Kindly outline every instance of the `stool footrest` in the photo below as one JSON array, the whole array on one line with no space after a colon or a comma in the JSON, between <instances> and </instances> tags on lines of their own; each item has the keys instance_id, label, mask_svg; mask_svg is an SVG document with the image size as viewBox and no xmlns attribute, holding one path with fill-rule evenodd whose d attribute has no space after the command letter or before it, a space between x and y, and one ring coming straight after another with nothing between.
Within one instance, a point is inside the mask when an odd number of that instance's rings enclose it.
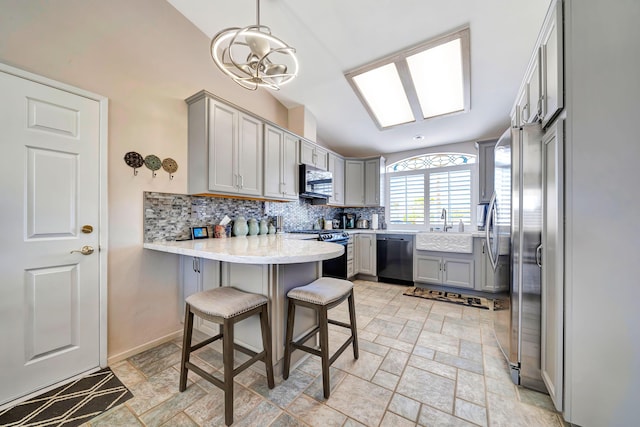
<instances>
[{"instance_id":1,"label":"stool footrest","mask_svg":"<svg viewBox=\"0 0 640 427\"><path fill-rule=\"evenodd\" d=\"M301 344L305 342L315 335L319 332L320 328L321 327L317 326L315 328L310 331L302 337L295 342Z\"/></svg>"},{"instance_id":2,"label":"stool footrest","mask_svg":"<svg viewBox=\"0 0 640 427\"><path fill-rule=\"evenodd\" d=\"M254 353L254 357L248 360L244 363L233 370L233 375L234 377L249 367L254 363L263 359L265 354L264 350L263 352L259 353Z\"/></svg>"},{"instance_id":3,"label":"stool footrest","mask_svg":"<svg viewBox=\"0 0 640 427\"><path fill-rule=\"evenodd\" d=\"M296 349L297 349L301 350L319 357L321 357L321 351L319 350L305 345L299 344L300 341L297 342L290 343L292 344L290 345Z\"/></svg>"},{"instance_id":4,"label":"stool footrest","mask_svg":"<svg viewBox=\"0 0 640 427\"><path fill-rule=\"evenodd\" d=\"M215 377L211 374L205 371L199 367L190 362L187 362L184 364L187 369L191 370L196 373L203 378L207 380L223 390L225 390L224 383L223 381Z\"/></svg>"},{"instance_id":5,"label":"stool footrest","mask_svg":"<svg viewBox=\"0 0 640 427\"><path fill-rule=\"evenodd\" d=\"M350 329L351 327L351 325L350 324L334 320L328 319L328 323L343 327L344 328Z\"/></svg>"},{"instance_id":6,"label":"stool footrest","mask_svg":"<svg viewBox=\"0 0 640 427\"><path fill-rule=\"evenodd\" d=\"M345 341L345 342L334 354L334 355L330 357L329 361L329 365L333 364L333 363L348 347L354 341L352 336Z\"/></svg>"},{"instance_id":7,"label":"stool footrest","mask_svg":"<svg viewBox=\"0 0 640 427\"><path fill-rule=\"evenodd\" d=\"M197 350L219 339L223 337L222 333L219 334L213 337L207 339L190 347L190 352L196 351Z\"/></svg>"}]
</instances>

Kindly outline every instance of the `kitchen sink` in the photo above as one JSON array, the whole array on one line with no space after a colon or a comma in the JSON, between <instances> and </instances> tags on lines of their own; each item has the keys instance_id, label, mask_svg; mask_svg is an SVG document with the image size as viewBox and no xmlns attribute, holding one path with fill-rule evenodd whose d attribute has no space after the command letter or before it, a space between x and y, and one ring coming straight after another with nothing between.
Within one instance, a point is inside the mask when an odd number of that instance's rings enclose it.
<instances>
[{"instance_id":1,"label":"kitchen sink","mask_svg":"<svg viewBox=\"0 0 640 427\"><path fill-rule=\"evenodd\" d=\"M438 232L424 232L416 234L416 249L421 250L462 253L472 253L473 249L473 237L472 233Z\"/></svg>"}]
</instances>

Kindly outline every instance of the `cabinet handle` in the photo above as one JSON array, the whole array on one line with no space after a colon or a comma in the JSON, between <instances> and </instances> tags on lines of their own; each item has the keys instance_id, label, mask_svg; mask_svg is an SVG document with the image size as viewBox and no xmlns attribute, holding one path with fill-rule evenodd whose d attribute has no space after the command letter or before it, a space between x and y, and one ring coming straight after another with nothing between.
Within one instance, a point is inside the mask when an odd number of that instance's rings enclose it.
<instances>
[{"instance_id":1,"label":"cabinet handle","mask_svg":"<svg viewBox=\"0 0 640 427\"><path fill-rule=\"evenodd\" d=\"M446 272L446 262L443 261L442 266L443 264L443 272Z\"/></svg>"},{"instance_id":2,"label":"cabinet handle","mask_svg":"<svg viewBox=\"0 0 640 427\"><path fill-rule=\"evenodd\" d=\"M485 254L485 244L486 244L484 240L482 243L482 254Z\"/></svg>"}]
</instances>

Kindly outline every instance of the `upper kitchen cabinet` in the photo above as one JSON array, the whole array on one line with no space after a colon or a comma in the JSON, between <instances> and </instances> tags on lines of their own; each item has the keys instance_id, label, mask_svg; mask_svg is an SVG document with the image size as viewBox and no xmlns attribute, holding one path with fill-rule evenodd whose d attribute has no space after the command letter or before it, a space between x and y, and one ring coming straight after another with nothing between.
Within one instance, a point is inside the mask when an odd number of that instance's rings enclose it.
<instances>
[{"instance_id":1,"label":"upper kitchen cabinet","mask_svg":"<svg viewBox=\"0 0 640 427\"><path fill-rule=\"evenodd\" d=\"M330 152L328 156L329 161L328 166L333 178L333 191L332 195L328 200L328 204L340 206L344 205L345 199L345 160L340 156Z\"/></svg>"},{"instance_id":2,"label":"upper kitchen cabinet","mask_svg":"<svg viewBox=\"0 0 640 427\"><path fill-rule=\"evenodd\" d=\"M563 22L562 1L554 1L546 17L518 95L512 114L512 126L519 126L526 123L541 122L544 129L551 123L564 106L563 63Z\"/></svg>"},{"instance_id":3,"label":"upper kitchen cabinet","mask_svg":"<svg viewBox=\"0 0 640 427\"><path fill-rule=\"evenodd\" d=\"M383 205L384 179L381 175L384 174L385 160L382 156L377 158L361 160L357 159L350 159L345 161L345 206L371 207Z\"/></svg>"},{"instance_id":4,"label":"upper kitchen cabinet","mask_svg":"<svg viewBox=\"0 0 640 427\"><path fill-rule=\"evenodd\" d=\"M264 156L264 194L265 198L285 200L298 200L298 192L297 185L299 138L296 136L270 125L265 125Z\"/></svg>"},{"instance_id":5,"label":"upper kitchen cabinet","mask_svg":"<svg viewBox=\"0 0 640 427\"><path fill-rule=\"evenodd\" d=\"M350 160L345 160L345 205L350 206L364 206L364 195L365 166L363 160Z\"/></svg>"},{"instance_id":6,"label":"upper kitchen cabinet","mask_svg":"<svg viewBox=\"0 0 640 427\"><path fill-rule=\"evenodd\" d=\"M365 160L364 200L365 206L382 206L384 198L383 191L384 193L384 179L380 179L384 172L385 163L385 159L381 157L373 159Z\"/></svg>"},{"instance_id":7,"label":"upper kitchen cabinet","mask_svg":"<svg viewBox=\"0 0 640 427\"><path fill-rule=\"evenodd\" d=\"M262 121L214 99L204 92L187 99L189 106L189 170L188 191L192 194L203 194L209 193L254 196L262 197L263 178L262 165L263 143L263 125Z\"/></svg>"},{"instance_id":8,"label":"upper kitchen cabinet","mask_svg":"<svg viewBox=\"0 0 640 427\"><path fill-rule=\"evenodd\" d=\"M552 7L543 27L540 51L541 73L541 115L543 127L546 127L556 116L559 111L561 111L564 105L564 99L563 28L563 16L562 1L558 1Z\"/></svg>"},{"instance_id":9,"label":"upper kitchen cabinet","mask_svg":"<svg viewBox=\"0 0 640 427\"><path fill-rule=\"evenodd\" d=\"M308 141L303 140L301 141L300 156L300 163L310 165L322 170L328 170L328 151L321 147Z\"/></svg>"},{"instance_id":10,"label":"upper kitchen cabinet","mask_svg":"<svg viewBox=\"0 0 640 427\"><path fill-rule=\"evenodd\" d=\"M494 190L494 150L497 140L490 140L486 141L478 141L479 161L479 203L489 203Z\"/></svg>"}]
</instances>

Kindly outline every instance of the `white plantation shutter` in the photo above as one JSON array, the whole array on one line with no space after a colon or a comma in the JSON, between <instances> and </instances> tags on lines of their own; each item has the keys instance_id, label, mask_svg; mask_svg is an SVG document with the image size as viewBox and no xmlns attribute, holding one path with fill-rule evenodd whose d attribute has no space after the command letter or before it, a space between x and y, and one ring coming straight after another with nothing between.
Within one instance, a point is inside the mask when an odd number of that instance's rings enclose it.
<instances>
[{"instance_id":1,"label":"white plantation shutter","mask_svg":"<svg viewBox=\"0 0 640 427\"><path fill-rule=\"evenodd\" d=\"M410 224L421 225L425 224L425 204L424 181L424 174L413 174L411 175L394 175L389 177L389 220L391 224Z\"/></svg>"},{"instance_id":2,"label":"white plantation shutter","mask_svg":"<svg viewBox=\"0 0 640 427\"><path fill-rule=\"evenodd\" d=\"M443 208L447 210L447 217L449 224L457 225L460 219L467 226L471 226L471 173L470 169L458 169L460 170L431 172L428 174L429 178L429 221L431 226L442 224L441 214Z\"/></svg>"}]
</instances>

